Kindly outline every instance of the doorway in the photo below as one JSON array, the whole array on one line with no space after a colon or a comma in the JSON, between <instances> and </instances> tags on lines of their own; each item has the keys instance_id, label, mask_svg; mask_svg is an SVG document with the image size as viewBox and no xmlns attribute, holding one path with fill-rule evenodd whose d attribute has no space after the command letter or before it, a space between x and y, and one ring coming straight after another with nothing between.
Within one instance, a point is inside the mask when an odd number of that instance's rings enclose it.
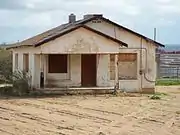
<instances>
[{"instance_id":1,"label":"doorway","mask_svg":"<svg viewBox=\"0 0 180 135\"><path fill-rule=\"evenodd\" d=\"M96 75L97 73L96 68L97 70L96 63L96 54L84 54L82 55L81 56L81 78L82 86L85 87L92 87L96 86Z\"/></svg>"}]
</instances>

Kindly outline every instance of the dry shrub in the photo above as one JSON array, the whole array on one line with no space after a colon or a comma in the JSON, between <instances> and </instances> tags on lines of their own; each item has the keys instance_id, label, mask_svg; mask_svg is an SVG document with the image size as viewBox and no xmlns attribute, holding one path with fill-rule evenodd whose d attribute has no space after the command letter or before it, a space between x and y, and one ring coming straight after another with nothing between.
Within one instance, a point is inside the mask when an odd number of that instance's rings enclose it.
<instances>
[{"instance_id":1,"label":"dry shrub","mask_svg":"<svg viewBox=\"0 0 180 135\"><path fill-rule=\"evenodd\" d=\"M30 80L30 76L27 72L21 71L17 71L15 72L14 72L12 76L12 81L11 79L13 86L13 93L20 96L22 95L26 95L29 94L30 89L29 84Z\"/></svg>"},{"instance_id":2,"label":"dry shrub","mask_svg":"<svg viewBox=\"0 0 180 135\"><path fill-rule=\"evenodd\" d=\"M8 80L11 78L12 74L12 59L11 54L10 52L3 49L0 49L0 83L8 83Z\"/></svg>"},{"instance_id":3,"label":"dry shrub","mask_svg":"<svg viewBox=\"0 0 180 135\"><path fill-rule=\"evenodd\" d=\"M8 51L3 49L0 49L0 83L7 84L12 84L12 86L8 86L0 88L0 92L1 94L12 95L19 95L19 96L28 94L29 92L29 85L30 77L28 73L23 71L17 71L13 73L12 72L12 59L11 52Z\"/></svg>"},{"instance_id":4,"label":"dry shrub","mask_svg":"<svg viewBox=\"0 0 180 135\"><path fill-rule=\"evenodd\" d=\"M5 81L9 83L7 84L12 84L12 86L6 86L1 88L0 93L3 95L10 95L21 96L29 94L30 88L29 86L30 76L28 75L29 74L23 71L17 71L9 75L8 80Z\"/></svg>"}]
</instances>

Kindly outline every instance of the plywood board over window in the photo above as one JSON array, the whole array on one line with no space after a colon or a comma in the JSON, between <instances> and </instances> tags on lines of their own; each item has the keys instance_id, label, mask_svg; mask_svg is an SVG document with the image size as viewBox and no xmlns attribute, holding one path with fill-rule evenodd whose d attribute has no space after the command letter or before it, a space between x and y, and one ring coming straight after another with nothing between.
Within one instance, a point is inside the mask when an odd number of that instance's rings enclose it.
<instances>
[{"instance_id":1,"label":"plywood board over window","mask_svg":"<svg viewBox=\"0 0 180 135\"><path fill-rule=\"evenodd\" d=\"M125 62L136 61L137 59L137 54L135 53L120 53L119 56L119 61L121 62Z\"/></svg>"},{"instance_id":2,"label":"plywood board over window","mask_svg":"<svg viewBox=\"0 0 180 135\"><path fill-rule=\"evenodd\" d=\"M119 79L122 80L132 80L137 79L137 53L120 53L118 59L118 63Z\"/></svg>"},{"instance_id":3,"label":"plywood board over window","mask_svg":"<svg viewBox=\"0 0 180 135\"><path fill-rule=\"evenodd\" d=\"M48 56L48 61L49 59L48 63L48 67L49 71L47 72L52 73L67 73L68 69L68 58L66 54L51 54L49 55Z\"/></svg>"}]
</instances>

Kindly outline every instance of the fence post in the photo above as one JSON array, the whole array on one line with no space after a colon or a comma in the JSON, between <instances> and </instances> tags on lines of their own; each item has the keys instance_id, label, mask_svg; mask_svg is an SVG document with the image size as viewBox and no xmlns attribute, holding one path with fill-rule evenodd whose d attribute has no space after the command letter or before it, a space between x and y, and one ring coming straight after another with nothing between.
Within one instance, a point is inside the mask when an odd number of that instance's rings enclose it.
<instances>
[{"instance_id":1,"label":"fence post","mask_svg":"<svg viewBox=\"0 0 180 135\"><path fill-rule=\"evenodd\" d=\"M179 67L177 67L177 80L179 77Z\"/></svg>"},{"instance_id":2,"label":"fence post","mask_svg":"<svg viewBox=\"0 0 180 135\"><path fill-rule=\"evenodd\" d=\"M156 59L157 69L156 67L157 71L156 70L157 73L157 77L159 80L160 76L160 54L156 54Z\"/></svg>"}]
</instances>

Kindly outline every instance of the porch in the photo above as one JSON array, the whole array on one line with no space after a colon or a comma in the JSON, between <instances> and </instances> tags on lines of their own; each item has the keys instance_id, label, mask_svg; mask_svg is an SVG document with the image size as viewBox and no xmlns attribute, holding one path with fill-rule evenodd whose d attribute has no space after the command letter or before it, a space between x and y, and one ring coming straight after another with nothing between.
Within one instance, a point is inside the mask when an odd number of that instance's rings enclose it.
<instances>
[{"instance_id":1,"label":"porch","mask_svg":"<svg viewBox=\"0 0 180 135\"><path fill-rule=\"evenodd\" d=\"M118 70L117 65L118 64L114 65L114 80L111 79L110 72L110 54L35 54L34 57L34 63L30 67L35 68L33 69L35 70L31 69L32 73L32 81L31 79L32 84L32 88L39 90L54 91L60 91L67 90L65 91L80 90L101 90L113 90L115 86L118 82ZM117 55L113 54L115 55L113 56L119 56Z\"/></svg>"},{"instance_id":2,"label":"porch","mask_svg":"<svg viewBox=\"0 0 180 135\"><path fill-rule=\"evenodd\" d=\"M134 92L139 91L140 87L140 75L138 74L139 66L138 61L139 57L138 53L129 53L120 51L121 53L116 52L98 53L65 53L51 53L47 54L43 53L35 54L30 53L18 54L17 58L15 53L13 56L13 61L15 66L13 66L13 70L17 69L16 65L17 63L18 69L26 71L30 74L31 78L30 83L31 88L35 90L46 91L46 92L51 91L57 92L58 91L85 91L85 89L88 91L114 90L115 85L120 89L128 92Z\"/></svg>"}]
</instances>

